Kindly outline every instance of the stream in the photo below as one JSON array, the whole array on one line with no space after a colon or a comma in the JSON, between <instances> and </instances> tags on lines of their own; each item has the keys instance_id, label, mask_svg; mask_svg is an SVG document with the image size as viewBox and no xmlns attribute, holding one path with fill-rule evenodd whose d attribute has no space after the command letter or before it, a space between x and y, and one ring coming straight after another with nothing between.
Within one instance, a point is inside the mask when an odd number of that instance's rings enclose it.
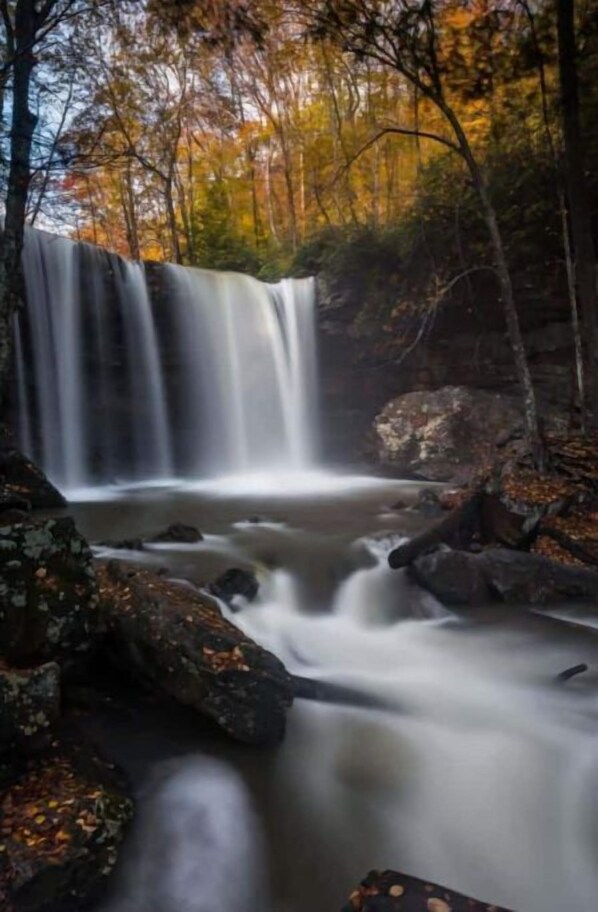
<instances>
[{"instance_id":1,"label":"stream","mask_svg":"<svg viewBox=\"0 0 598 912\"><path fill-rule=\"evenodd\" d=\"M133 717L117 711L95 722L95 736L130 773L139 803L137 822L123 856L114 892L100 912L301 912L336 912L369 869L391 867L520 912L589 912L598 895L598 637L590 631L598 611L584 613L586 627L570 628L556 618L520 610L475 611L459 618L386 566L386 554L399 540L420 530L426 521L413 510L391 508L399 499L408 507L419 490L413 483L313 473L302 476L233 478L211 483L91 492L71 510L82 533L94 542L151 533L175 521L195 524L205 535L197 545L159 544L138 553L98 549L99 555L138 560L198 587L233 565L256 569L261 591L255 603L237 605L234 621L297 674L341 685L365 697L354 706L297 700L289 715L286 742L274 751L232 744L189 714L141 710ZM591 671L560 686L554 680L560 670L587 661Z\"/></svg>"}]
</instances>

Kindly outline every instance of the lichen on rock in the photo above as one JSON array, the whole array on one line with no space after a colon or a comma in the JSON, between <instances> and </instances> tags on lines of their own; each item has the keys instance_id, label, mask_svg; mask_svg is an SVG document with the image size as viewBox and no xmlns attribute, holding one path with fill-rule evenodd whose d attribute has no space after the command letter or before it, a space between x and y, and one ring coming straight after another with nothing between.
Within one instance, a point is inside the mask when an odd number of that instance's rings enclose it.
<instances>
[{"instance_id":1,"label":"lichen on rock","mask_svg":"<svg viewBox=\"0 0 598 912\"><path fill-rule=\"evenodd\" d=\"M67 661L88 648L94 625L97 602L97 591L91 551L70 518L29 521L0 527L0 657L12 664L29 665L46 661Z\"/></svg>"}]
</instances>

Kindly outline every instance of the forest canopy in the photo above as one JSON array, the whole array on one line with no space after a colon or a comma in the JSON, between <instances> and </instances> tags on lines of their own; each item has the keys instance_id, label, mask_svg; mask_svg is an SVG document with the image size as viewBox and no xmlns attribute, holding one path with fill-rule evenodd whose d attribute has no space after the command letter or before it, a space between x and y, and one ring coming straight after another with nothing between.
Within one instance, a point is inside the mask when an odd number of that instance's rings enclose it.
<instances>
[{"instance_id":1,"label":"forest canopy","mask_svg":"<svg viewBox=\"0 0 598 912\"><path fill-rule=\"evenodd\" d=\"M467 170L450 149L451 132L430 100L399 72L369 55L350 54L321 24L322 5L263 2L246 4L164 3L91 4L88 12L63 23L51 43L43 47L36 75L37 128L28 220L40 226L69 226L75 235L131 256L268 273L289 269L300 248L322 232L344 234L403 230L402 246L423 230L449 232L449 244L460 226L464 234L475 226L477 207L470 194ZM438 56L443 86L489 176L499 213L509 228L510 246L517 257L520 243L533 255L543 246L542 259L560 250L552 145L561 148L555 5L451 1L436 4ZM596 175L598 11L589 3L579 8L579 69L589 174ZM422 135L393 133L398 128Z\"/></svg>"}]
</instances>

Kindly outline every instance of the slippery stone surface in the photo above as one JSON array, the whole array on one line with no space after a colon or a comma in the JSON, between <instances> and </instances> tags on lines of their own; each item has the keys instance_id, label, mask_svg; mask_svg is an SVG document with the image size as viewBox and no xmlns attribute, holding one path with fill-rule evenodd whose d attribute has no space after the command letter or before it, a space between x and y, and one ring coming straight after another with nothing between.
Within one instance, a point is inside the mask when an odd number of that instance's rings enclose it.
<instances>
[{"instance_id":1,"label":"slippery stone surface","mask_svg":"<svg viewBox=\"0 0 598 912\"><path fill-rule=\"evenodd\" d=\"M24 504L33 509L44 509L59 508L66 505L66 501L62 494L53 486L40 469L26 457L15 449L0 449L0 507L4 504L8 507L19 507Z\"/></svg>"},{"instance_id":2,"label":"slippery stone surface","mask_svg":"<svg viewBox=\"0 0 598 912\"><path fill-rule=\"evenodd\" d=\"M254 744L271 744L282 740L285 731L286 711L292 702L293 689L290 677L279 660L251 640L223 617L217 603L205 595L166 581L153 573L117 562L96 563L101 597L101 618L107 633L110 654L124 669L154 689L210 717L231 736L241 741Z\"/></svg>"},{"instance_id":3,"label":"slippery stone surface","mask_svg":"<svg viewBox=\"0 0 598 912\"><path fill-rule=\"evenodd\" d=\"M0 756L12 751L35 751L45 746L49 738L52 725L58 720L60 713L60 667L55 663L48 663L32 669L13 669L0 664Z\"/></svg>"},{"instance_id":4,"label":"slippery stone surface","mask_svg":"<svg viewBox=\"0 0 598 912\"><path fill-rule=\"evenodd\" d=\"M540 604L569 599L598 599L598 573L591 570L564 566L537 554L497 548L474 554L462 551L442 550L420 557L410 566L409 571L418 584L429 591L442 602L448 605L473 606L490 602L502 602L514 604Z\"/></svg>"},{"instance_id":5,"label":"slippery stone surface","mask_svg":"<svg viewBox=\"0 0 598 912\"><path fill-rule=\"evenodd\" d=\"M449 386L433 391L412 392L392 400L374 420L375 451L380 462L393 467L397 472L433 481L441 481L456 484L465 483L496 457L496 447L521 430L522 425L520 413L511 400L496 394L460 387Z\"/></svg>"},{"instance_id":6,"label":"slippery stone surface","mask_svg":"<svg viewBox=\"0 0 598 912\"><path fill-rule=\"evenodd\" d=\"M15 665L32 664L49 660L71 660L88 648L97 604L97 591L91 551L69 517L0 526L0 657Z\"/></svg>"},{"instance_id":7,"label":"slippery stone surface","mask_svg":"<svg viewBox=\"0 0 598 912\"><path fill-rule=\"evenodd\" d=\"M382 872L372 871L353 892L342 912L508 912L508 910L473 899L440 886L393 871L387 870Z\"/></svg>"},{"instance_id":8,"label":"slippery stone surface","mask_svg":"<svg viewBox=\"0 0 598 912\"><path fill-rule=\"evenodd\" d=\"M30 765L0 796L0 908L5 912L80 912L99 898L114 867L126 827L132 815L132 805L113 770L101 762L89 749L62 745L56 742L48 755Z\"/></svg>"}]
</instances>

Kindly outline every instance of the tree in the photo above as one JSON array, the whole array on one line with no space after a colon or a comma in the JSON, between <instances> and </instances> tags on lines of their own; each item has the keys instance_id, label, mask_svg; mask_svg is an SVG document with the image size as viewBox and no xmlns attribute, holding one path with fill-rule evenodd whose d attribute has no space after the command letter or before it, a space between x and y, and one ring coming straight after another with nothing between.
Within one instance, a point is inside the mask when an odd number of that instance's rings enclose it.
<instances>
[{"instance_id":1,"label":"tree","mask_svg":"<svg viewBox=\"0 0 598 912\"><path fill-rule=\"evenodd\" d=\"M505 248L495 208L484 172L477 158L464 121L460 117L446 85L447 56L443 41L447 34L440 13L443 6L436 0L424 0L415 4L407 0L324 0L320 2L309 0L300 7L310 15L309 26L315 36L338 40L344 50L359 60L370 59L401 74L441 115L450 132L449 136L395 125L384 128L374 139L392 134L424 137L440 144L458 154L464 162L478 197L493 251L494 267L500 286L502 303L517 375L522 395L527 435L537 464L543 464L543 448L536 397L524 345Z\"/></svg>"},{"instance_id":2,"label":"tree","mask_svg":"<svg viewBox=\"0 0 598 912\"><path fill-rule=\"evenodd\" d=\"M595 426L598 422L598 299L596 255L592 233L592 224L586 170L584 142L581 130L575 30L575 0L557 0L557 21L559 66L564 144L564 168L575 257L575 278L583 321L585 344L586 405L590 422Z\"/></svg>"},{"instance_id":3,"label":"tree","mask_svg":"<svg viewBox=\"0 0 598 912\"><path fill-rule=\"evenodd\" d=\"M29 193L32 175L31 168L32 150L38 117L32 109L31 92L34 71L40 60L41 52L58 31L82 12L98 5L90 0L0 0L0 15L4 33L6 56L2 70L5 75L4 92L9 91L10 108L9 164L4 203L5 212L2 245L0 252L0 410L4 410L8 396L12 356L12 324L14 311L21 305L23 294L21 258Z\"/></svg>"}]
</instances>

